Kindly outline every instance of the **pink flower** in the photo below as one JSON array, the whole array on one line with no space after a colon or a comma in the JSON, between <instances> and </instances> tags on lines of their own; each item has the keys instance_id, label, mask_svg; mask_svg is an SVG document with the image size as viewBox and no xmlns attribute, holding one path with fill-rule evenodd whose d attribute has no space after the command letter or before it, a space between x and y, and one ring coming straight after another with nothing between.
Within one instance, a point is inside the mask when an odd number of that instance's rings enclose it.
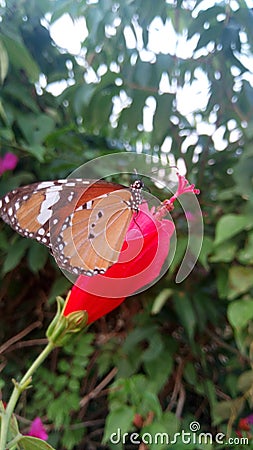
<instances>
[{"instance_id":1,"label":"pink flower","mask_svg":"<svg viewBox=\"0 0 253 450\"><path fill-rule=\"evenodd\" d=\"M27 434L28 436L32 436L46 441L48 438L48 434L47 434L40 417L36 417L32 422L28 433Z\"/></svg>"},{"instance_id":2,"label":"pink flower","mask_svg":"<svg viewBox=\"0 0 253 450\"><path fill-rule=\"evenodd\" d=\"M168 211L172 211L174 208L174 203L176 199L180 196L186 193L190 193L199 194L200 190L195 188L195 185L193 184L190 185L187 179L183 176L178 173L177 172L178 180L178 186L177 190L173 196L169 199L166 199L158 209L157 214L158 212L157 216L163 217L167 212Z\"/></svg>"},{"instance_id":3,"label":"pink flower","mask_svg":"<svg viewBox=\"0 0 253 450\"><path fill-rule=\"evenodd\" d=\"M14 154L9 152L5 154L3 158L0 158L0 175L2 175L6 171L15 169L16 166L18 162L18 157Z\"/></svg>"}]
</instances>

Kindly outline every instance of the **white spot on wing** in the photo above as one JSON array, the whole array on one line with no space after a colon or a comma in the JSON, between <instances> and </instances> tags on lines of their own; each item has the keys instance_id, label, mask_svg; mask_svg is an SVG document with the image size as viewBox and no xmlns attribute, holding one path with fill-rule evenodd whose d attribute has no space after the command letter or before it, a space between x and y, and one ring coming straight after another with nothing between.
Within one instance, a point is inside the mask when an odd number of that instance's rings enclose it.
<instances>
[{"instance_id":1,"label":"white spot on wing","mask_svg":"<svg viewBox=\"0 0 253 450\"><path fill-rule=\"evenodd\" d=\"M72 191L68 197L68 201L71 202L74 196L74 191L73 193Z\"/></svg>"},{"instance_id":2,"label":"white spot on wing","mask_svg":"<svg viewBox=\"0 0 253 450\"><path fill-rule=\"evenodd\" d=\"M42 202L41 206L40 213L37 218L38 222L42 225L44 225L52 216L53 212L50 208L58 202L60 198L60 196L59 192L53 192L48 189L45 200Z\"/></svg>"},{"instance_id":3,"label":"white spot on wing","mask_svg":"<svg viewBox=\"0 0 253 450\"><path fill-rule=\"evenodd\" d=\"M49 186L54 186L54 183L51 181L43 181L45 182L41 182L37 187L37 189L41 189L51 187Z\"/></svg>"},{"instance_id":4,"label":"white spot on wing","mask_svg":"<svg viewBox=\"0 0 253 450\"><path fill-rule=\"evenodd\" d=\"M93 201L91 200L86 203L86 208L88 209L92 209L93 205Z\"/></svg>"},{"instance_id":5,"label":"white spot on wing","mask_svg":"<svg viewBox=\"0 0 253 450\"><path fill-rule=\"evenodd\" d=\"M62 191L63 190L63 186L61 185L53 185L47 189L48 194L49 193L51 192L55 192Z\"/></svg>"},{"instance_id":6,"label":"white spot on wing","mask_svg":"<svg viewBox=\"0 0 253 450\"><path fill-rule=\"evenodd\" d=\"M38 216L37 219L40 224L43 225L50 219L53 213L53 211L48 209L43 210Z\"/></svg>"}]
</instances>

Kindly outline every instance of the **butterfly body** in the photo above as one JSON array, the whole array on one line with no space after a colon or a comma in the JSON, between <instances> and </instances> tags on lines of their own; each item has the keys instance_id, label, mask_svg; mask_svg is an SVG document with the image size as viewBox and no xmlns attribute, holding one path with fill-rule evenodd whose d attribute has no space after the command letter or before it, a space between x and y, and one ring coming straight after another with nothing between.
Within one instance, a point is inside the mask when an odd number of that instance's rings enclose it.
<instances>
[{"instance_id":1,"label":"butterfly body","mask_svg":"<svg viewBox=\"0 0 253 450\"><path fill-rule=\"evenodd\" d=\"M49 247L58 265L62 268L76 275L93 275L104 272L113 264L117 262L127 229L134 213L138 212L138 207L142 202L142 191L143 183L137 179L128 189L121 185L101 180L71 179L39 182L13 190L4 196L0 203L0 215L3 220L22 236L32 238Z\"/></svg>"}]
</instances>

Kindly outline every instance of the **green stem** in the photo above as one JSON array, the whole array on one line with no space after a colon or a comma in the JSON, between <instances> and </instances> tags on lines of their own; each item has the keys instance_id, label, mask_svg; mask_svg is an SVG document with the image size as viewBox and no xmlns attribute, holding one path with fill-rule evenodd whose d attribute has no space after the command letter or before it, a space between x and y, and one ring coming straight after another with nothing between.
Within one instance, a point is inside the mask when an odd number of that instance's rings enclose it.
<instances>
[{"instance_id":1,"label":"green stem","mask_svg":"<svg viewBox=\"0 0 253 450\"><path fill-rule=\"evenodd\" d=\"M36 370L42 363L51 352L55 346L51 341L47 345L30 367L19 383L14 380L14 388L4 413L2 415L1 425L0 444L0 450L6 450L6 446L11 417L13 413L19 397L24 390L27 389L30 384L32 379L32 375Z\"/></svg>"}]
</instances>

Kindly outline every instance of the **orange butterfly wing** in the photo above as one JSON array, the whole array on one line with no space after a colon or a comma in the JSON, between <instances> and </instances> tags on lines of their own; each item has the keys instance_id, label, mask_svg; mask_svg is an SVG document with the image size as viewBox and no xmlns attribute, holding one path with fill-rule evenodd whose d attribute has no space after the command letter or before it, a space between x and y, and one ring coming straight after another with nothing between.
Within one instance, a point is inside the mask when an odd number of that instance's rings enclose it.
<instances>
[{"instance_id":1,"label":"orange butterfly wing","mask_svg":"<svg viewBox=\"0 0 253 450\"><path fill-rule=\"evenodd\" d=\"M143 184L137 180L135 186L128 189L121 185L101 180L66 179L54 181L36 183L16 189L7 194L0 202L0 217L15 230L23 236L35 239L50 248L59 266L75 274L85 274L92 275L98 273L103 273L118 260L119 254L123 244L126 233L134 211L138 211L138 206L142 200L140 193Z\"/></svg>"},{"instance_id":2,"label":"orange butterfly wing","mask_svg":"<svg viewBox=\"0 0 253 450\"><path fill-rule=\"evenodd\" d=\"M76 274L80 274L80 267L82 274L91 275L98 273L103 273L113 264L118 260L125 236L133 214L130 204L131 194L129 190L122 189L118 191L109 193L92 201L90 205L90 209L84 208L77 209L71 216L67 218L52 248L55 259L60 266L70 272Z\"/></svg>"},{"instance_id":3,"label":"orange butterfly wing","mask_svg":"<svg viewBox=\"0 0 253 450\"><path fill-rule=\"evenodd\" d=\"M36 183L13 190L4 196L0 201L0 217L17 232L23 236L35 239L51 248L49 223L53 215L55 220L54 233L59 232L64 221L79 206L101 195L115 190L122 189L121 185L104 181L73 179L51 181Z\"/></svg>"}]
</instances>

